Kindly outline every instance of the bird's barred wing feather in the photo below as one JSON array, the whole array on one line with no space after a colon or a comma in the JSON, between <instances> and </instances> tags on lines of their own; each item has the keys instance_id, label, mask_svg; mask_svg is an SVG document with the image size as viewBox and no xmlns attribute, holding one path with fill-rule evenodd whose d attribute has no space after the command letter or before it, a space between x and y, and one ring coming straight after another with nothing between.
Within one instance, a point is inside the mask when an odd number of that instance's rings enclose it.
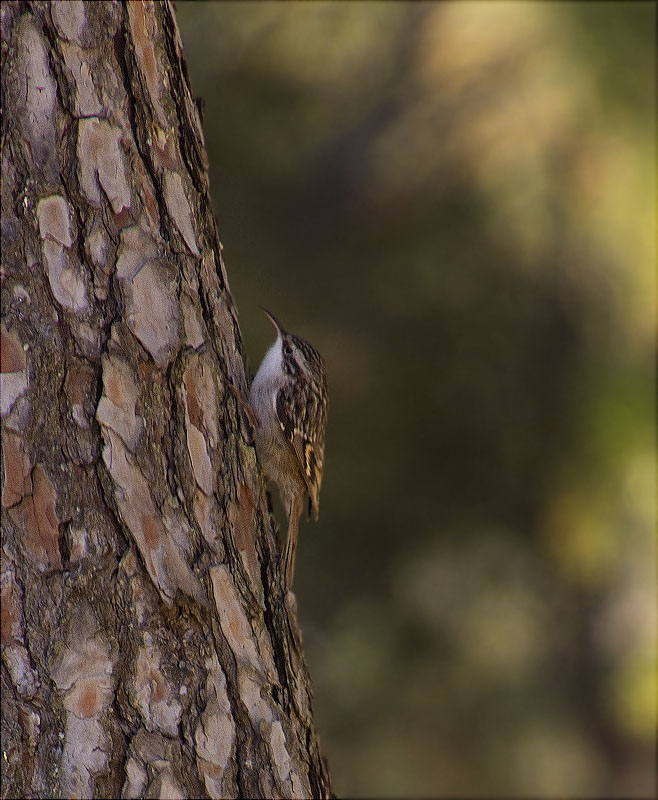
<instances>
[{"instance_id":1,"label":"bird's barred wing feather","mask_svg":"<svg viewBox=\"0 0 658 800\"><path fill-rule=\"evenodd\" d=\"M279 389L275 403L276 414L282 431L296 456L309 496L309 500L316 519L318 515L319 493L322 478L324 445L327 413L326 402L326 390L319 386L308 386L309 390L303 398L293 385L288 385Z\"/></svg>"}]
</instances>

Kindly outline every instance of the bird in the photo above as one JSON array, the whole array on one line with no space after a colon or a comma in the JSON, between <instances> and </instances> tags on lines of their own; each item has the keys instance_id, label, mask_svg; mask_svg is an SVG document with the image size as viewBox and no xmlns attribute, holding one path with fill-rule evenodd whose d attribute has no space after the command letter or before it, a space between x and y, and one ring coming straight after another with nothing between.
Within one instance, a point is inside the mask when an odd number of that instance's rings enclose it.
<instances>
[{"instance_id":1,"label":"bird","mask_svg":"<svg viewBox=\"0 0 658 800\"><path fill-rule=\"evenodd\" d=\"M317 522L319 511L319 494L323 473L325 436L327 420L328 402L326 370L323 358L313 346L305 340L285 330L275 316L266 309L261 308L276 329L276 340L267 351L253 380L250 391L250 401L257 420L254 437L257 456L268 481L276 484L288 518L287 538L281 559L281 568L285 589L292 590L300 517L308 496L308 518L312 512Z\"/></svg>"}]
</instances>

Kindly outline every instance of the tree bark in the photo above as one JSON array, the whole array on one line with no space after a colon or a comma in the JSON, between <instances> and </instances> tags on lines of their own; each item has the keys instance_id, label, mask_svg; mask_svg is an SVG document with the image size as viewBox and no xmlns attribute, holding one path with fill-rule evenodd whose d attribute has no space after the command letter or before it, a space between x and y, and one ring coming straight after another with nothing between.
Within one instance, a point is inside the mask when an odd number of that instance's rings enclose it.
<instances>
[{"instance_id":1,"label":"tree bark","mask_svg":"<svg viewBox=\"0 0 658 800\"><path fill-rule=\"evenodd\" d=\"M3 2L2 7L2 509L2 796L149 797L301 797L330 795L330 782L312 721L311 688L295 617L294 598L282 592L275 532L244 406L248 386L241 337L208 195L207 161L199 117L187 79L180 38L170 3Z\"/></svg>"}]
</instances>

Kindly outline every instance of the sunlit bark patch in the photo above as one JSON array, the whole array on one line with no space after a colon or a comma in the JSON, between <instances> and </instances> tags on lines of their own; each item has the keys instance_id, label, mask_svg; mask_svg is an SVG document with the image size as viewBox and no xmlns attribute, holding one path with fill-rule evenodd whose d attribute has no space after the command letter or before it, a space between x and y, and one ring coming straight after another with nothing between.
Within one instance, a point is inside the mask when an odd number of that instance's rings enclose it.
<instances>
[{"instance_id":1,"label":"sunlit bark patch","mask_svg":"<svg viewBox=\"0 0 658 800\"><path fill-rule=\"evenodd\" d=\"M18 106L21 112L18 120L30 158L30 162L35 165L35 170L42 171L49 182L54 184L58 179L58 174L55 119L55 107L57 91L56 84L50 69L46 43L32 20L32 15L25 15L17 25L16 40L21 42L21 47L16 60L16 90L20 99Z\"/></svg>"},{"instance_id":2,"label":"sunlit bark patch","mask_svg":"<svg viewBox=\"0 0 658 800\"><path fill-rule=\"evenodd\" d=\"M131 281L125 281L127 313L127 324L132 332L150 354L157 365L162 368L167 366L179 341L180 327L179 322L180 310L178 305L172 298L173 289L168 286L163 275L164 270L154 260L142 267Z\"/></svg>"},{"instance_id":3,"label":"sunlit bark patch","mask_svg":"<svg viewBox=\"0 0 658 800\"><path fill-rule=\"evenodd\" d=\"M150 637L146 634L144 644L140 647L135 667L135 674L132 692L136 706L140 712L148 730L158 730L170 736L176 736L178 726L183 708L174 695L174 688L160 668L161 654L157 647L147 641Z\"/></svg>"},{"instance_id":4,"label":"sunlit bark patch","mask_svg":"<svg viewBox=\"0 0 658 800\"><path fill-rule=\"evenodd\" d=\"M217 415L215 386L209 366L204 364L202 358L194 355L185 370L183 377L183 389L185 404L186 436L188 452L197 485L208 497L213 493L216 479L210 456L210 449L217 447Z\"/></svg>"},{"instance_id":5,"label":"sunlit bark patch","mask_svg":"<svg viewBox=\"0 0 658 800\"><path fill-rule=\"evenodd\" d=\"M152 236L142 224L128 226L121 231L120 242L117 255L116 273L119 278L127 278L132 280L142 267L157 256L157 246Z\"/></svg>"},{"instance_id":6,"label":"sunlit bark patch","mask_svg":"<svg viewBox=\"0 0 658 800\"><path fill-rule=\"evenodd\" d=\"M63 696L63 705L66 711L65 737L61 760L63 776L63 789L66 794L80 797L93 796L95 777L105 769L108 762L111 745L101 723L102 718L114 696L114 684L113 671L117 656L112 654L110 645L101 638L97 631L97 623L90 609L84 606L75 609L72 617L68 622L67 634L57 649L53 665L52 674L58 689Z\"/></svg>"},{"instance_id":7,"label":"sunlit bark patch","mask_svg":"<svg viewBox=\"0 0 658 800\"><path fill-rule=\"evenodd\" d=\"M56 300L64 307L77 313L86 311L88 304L87 292L80 265L73 262L69 254L73 241L71 230L70 211L67 200L62 195L53 195L38 202L37 215L44 259L51 288Z\"/></svg>"},{"instance_id":8,"label":"sunlit bark patch","mask_svg":"<svg viewBox=\"0 0 658 800\"><path fill-rule=\"evenodd\" d=\"M168 211L182 237L191 253L196 257L200 255L193 223L191 208L184 189L182 179L179 173L166 170L164 180L164 196Z\"/></svg>"},{"instance_id":9,"label":"sunlit bark patch","mask_svg":"<svg viewBox=\"0 0 658 800\"><path fill-rule=\"evenodd\" d=\"M60 36L69 41L79 45L83 44L82 37L83 32L86 26L86 18L83 0L69 0L65 3L53 3L50 7L51 16Z\"/></svg>"},{"instance_id":10,"label":"sunlit bark patch","mask_svg":"<svg viewBox=\"0 0 658 800\"><path fill-rule=\"evenodd\" d=\"M121 794L123 798L155 797L172 799L198 796L198 792L185 792L182 788L182 780L178 770L182 761L180 744L177 740L166 737L159 733L151 733L141 728L130 743L128 759L126 765L126 779Z\"/></svg>"},{"instance_id":11,"label":"sunlit bark patch","mask_svg":"<svg viewBox=\"0 0 658 800\"><path fill-rule=\"evenodd\" d=\"M232 781L225 774L234 749L235 735L235 725L226 688L226 678L217 658L215 654L206 663L208 674L206 682L206 705L195 731L194 737L199 771L204 781L206 789L210 797L225 797L230 796Z\"/></svg>"},{"instance_id":12,"label":"sunlit bark patch","mask_svg":"<svg viewBox=\"0 0 658 800\"><path fill-rule=\"evenodd\" d=\"M103 361L103 377L104 393L99 402L96 412L96 418L99 423L112 429L119 435L128 449L134 452L137 446L144 427L144 422L142 417L136 414L135 410L138 397L138 391L130 368L127 363L114 356L104 356Z\"/></svg>"},{"instance_id":13,"label":"sunlit bark patch","mask_svg":"<svg viewBox=\"0 0 658 800\"><path fill-rule=\"evenodd\" d=\"M89 202L97 206L101 204L101 187L115 214L132 205L130 189L126 177L125 154L121 147L121 130L106 120L93 117L79 120L78 155L80 166L80 185Z\"/></svg>"}]
</instances>

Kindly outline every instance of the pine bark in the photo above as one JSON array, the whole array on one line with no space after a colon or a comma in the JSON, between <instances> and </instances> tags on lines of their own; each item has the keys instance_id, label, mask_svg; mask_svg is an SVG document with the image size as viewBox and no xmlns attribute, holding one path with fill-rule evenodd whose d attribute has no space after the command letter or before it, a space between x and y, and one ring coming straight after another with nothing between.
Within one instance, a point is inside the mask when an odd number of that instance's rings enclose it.
<instances>
[{"instance_id":1,"label":"pine bark","mask_svg":"<svg viewBox=\"0 0 658 800\"><path fill-rule=\"evenodd\" d=\"M295 617L294 598L282 591L275 532L243 405L248 385L241 337L209 200L207 162L198 110L191 93L171 3L2 2L2 537L2 797L321 797L332 792L311 716L311 687Z\"/></svg>"}]
</instances>

